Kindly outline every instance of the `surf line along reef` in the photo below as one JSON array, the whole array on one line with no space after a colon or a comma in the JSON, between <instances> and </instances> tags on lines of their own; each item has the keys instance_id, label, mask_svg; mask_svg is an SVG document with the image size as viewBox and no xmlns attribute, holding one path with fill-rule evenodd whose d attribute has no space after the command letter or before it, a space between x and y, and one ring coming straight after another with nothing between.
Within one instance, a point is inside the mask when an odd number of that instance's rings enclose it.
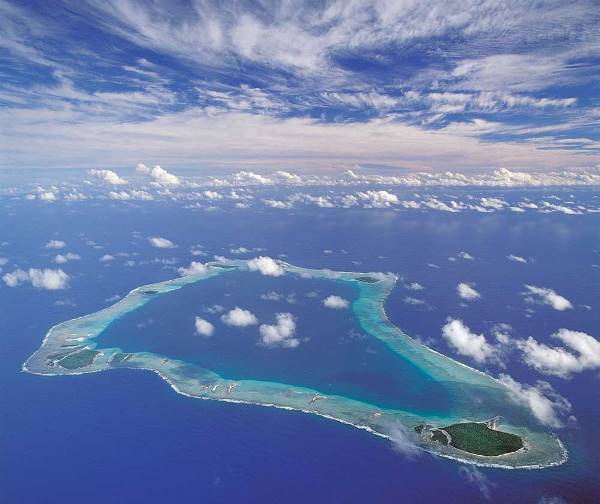
<instances>
[{"instance_id":1,"label":"surf line along reef","mask_svg":"<svg viewBox=\"0 0 600 504\"><path fill-rule=\"evenodd\" d=\"M114 322L143 307L153 300L193 284L217 277L225 278L232 273L259 274L251 271L246 260L224 260L207 263L204 272L136 288L115 304L94 313L58 324L49 330L41 346L23 365L23 371L39 375L76 375L118 368L142 369L156 372L177 392L191 397L274 407L314 414L367 430L373 434L394 440L399 432L420 448L434 454L468 463L505 468L540 468L563 463L568 455L559 438L541 426L526 406L512 400L509 390L499 380L434 351L409 336L389 321L383 305L398 279L394 274L341 272L302 268L277 260L282 273L300 281L307 278L324 280L351 286L358 291L350 309L367 337L377 339L398 363L398 370L411 365L423 380L440 388L447 399L440 405L434 403L416 408L383 407L379 404L295 384L246 378L235 380L194 363L146 351L130 352L117 347L102 348L100 335Z\"/></svg>"}]
</instances>

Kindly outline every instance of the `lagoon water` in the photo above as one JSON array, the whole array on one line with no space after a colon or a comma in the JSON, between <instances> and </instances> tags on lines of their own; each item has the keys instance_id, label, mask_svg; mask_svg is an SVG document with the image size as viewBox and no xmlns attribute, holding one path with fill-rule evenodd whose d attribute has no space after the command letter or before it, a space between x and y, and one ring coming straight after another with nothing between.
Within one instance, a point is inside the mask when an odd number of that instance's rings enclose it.
<instances>
[{"instance_id":1,"label":"lagoon water","mask_svg":"<svg viewBox=\"0 0 600 504\"><path fill-rule=\"evenodd\" d=\"M41 377L19 372L21 364L38 346L51 325L106 307L105 299L150 282L167 280L177 275L163 263L140 260L153 252L160 260L182 255L185 264L187 248L201 241L209 254L225 254L232 246L264 247L271 256L285 253L290 263L321 269L394 271L427 287L420 295L433 309L428 310L406 304L402 300L413 293L396 286L385 306L392 322L439 351L450 353L439 333L446 316L462 317L475 331L488 331L496 322L510 323L521 336L531 335L550 344L549 335L561 326L597 334L599 285L596 268L600 246L597 216L404 214L382 210L371 213L306 210L288 214L266 211L257 227L254 216L196 213L167 204L134 208L58 204L42 214L22 203L6 203L1 217L3 229L19 229L2 252L18 259L20 266L40 266L41 245L56 233L84 258L69 269L74 279L70 291L51 293L28 289L0 289L5 315L1 321L0 498L6 502L52 502L56 500L104 502L117 493L126 502L168 501L259 502L277 500L289 502L439 501L460 502L485 499L469 466L423 454L412 459L395 452L387 441L345 425L303 413L191 399L174 393L156 374L124 369L78 376ZM595 375L586 373L567 381L540 376L514 357L508 363L510 375L528 384L544 378L571 401L576 422L559 431L571 454L567 464L534 472L478 468L493 501L535 502L544 497L560 497L568 502L593 502L600 488L600 465L594 447L600 444L596 423L600 414ZM337 369L335 355L358 356L386 369L384 352L362 355L359 344L345 334L332 341L314 336L310 305L298 305L298 332L307 338L288 358L301 360L300 351L314 344L337 350L322 361L332 363L332 376L309 376L297 365L298 379L345 385L350 379L335 381L335 373L345 373L342 358ZM527 313L520 294L523 283L549 286L570 298L577 308L564 314L534 306L534 314ZM462 307L454 296L457 281L474 281L484 296L478 304ZM167 236L180 245L178 251L150 251L142 240L132 239L132 233ZM391 385L385 379L359 380L355 394L377 394ZM177 331L176 344L164 351L183 352L187 345L218 345L217 334L209 341L190 340ZM244 371L238 345L222 364L224 372ZM139 254L104 266L97 259L107 251ZM504 257L511 253L536 258L521 271ZM277 310L295 312L294 305L265 305L264 320ZM143 331L127 331L127 345L142 344ZM477 261L447 261L463 249L469 251ZM205 301L201 295L189 315L201 315ZM273 362L263 371L274 378L281 364ZM259 352L254 333L246 350ZM97 251L85 244L91 239L105 247ZM350 289L340 286L338 293L350 297ZM224 337L237 335L219 325ZM141 263L134 267L124 265L132 258ZM254 298L252 309L261 310ZM174 313L168 327L178 320ZM158 337L147 343L161 344ZM256 285L253 295L264 289Z\"/></svg>"}]
</instances>

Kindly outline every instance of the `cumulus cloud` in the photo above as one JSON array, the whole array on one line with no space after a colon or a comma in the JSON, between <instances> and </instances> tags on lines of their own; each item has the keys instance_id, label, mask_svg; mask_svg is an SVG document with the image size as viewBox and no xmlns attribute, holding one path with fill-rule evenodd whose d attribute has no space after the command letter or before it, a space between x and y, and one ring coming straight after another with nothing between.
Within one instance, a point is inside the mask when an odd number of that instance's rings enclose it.
<instances>
[{"instance_id":1,"label":"cumulus cloud","mask_svg":"<svg viewBox=\"0 0 600 504\"><path fill-rule=\"evenodd\" d=\"M323 300L323 305L328 308L335 309L344 309L349 307L349 302L348 300L336 295L331 295Z\"/></svg>"},{"instance_id":2,"label":"cumulus cloud","mask_svg":"<svg viewBox=\"0 0 600 504\"><path fill-rule=\"evenodd\" d=\"M93 176L98 178L107 183L113 185L122 185L127 184L127 181L119 176L118 174L111 170L101 169L103 170L97 169L91 169L88 173Z\"/></svg>"},{"instance_id":3,"label":"cumulus cloud","mask_svg":"<svg viewBox=\"0 0 600 504\"><path fill-rule=\"evenodd\" d=\"M539 342L530 336L527 340L517 342L518 348L522 351L524 359L527 364L543 374L552 375L567 379L573 374L586 370L600 368L600 342L592 336L584 332L570 330L562 328L551 336L559 340L568 348L560 347L553 347Z\"/></svg>"},{"instance_id":4,"label":"cumulus cloud","mask_svg":"<svg viewBox=\"0 0 600 504\"><path fill-rule=\"evenodd\" d=\"M278 313L276 316L276 324L274 325L261 324L259 330L261 337L261 343L266 346L270 347L279 346L289 348L294 348L298 346L300 342L297 338L294 337L296 329L296 323L292 313Z\"/></svg>"},{"instance_id":5,"label":"cumulus cloud","mask_svg":"<svg viewBox=\"0 0 600 504\"><path fill-rule=\"evenodd\" d=\"M256 325L258 321L256 317L253 313L248 310L243 309L238 307L236 307L227 313L221 316L221 320L226 324L231 326L240 327L244 327L252 325Z\"/></svg>"},{"instance_id":6,"label":"cumulus cloud","mask_svg":"<svg viewBox=\"0 0 600 504\"><path fill-rule=\"evenodd\" d=\"M461 251L460 253L459 251L458 257L465 260L474 260L474 258L472 255L465 251Z\"/></svg>"},{"instance_id":7,"label":"cumulus cloud","mask_svg":"<svg viewBox=\"0 0 600 504\"><path fill-rule=\"evenodd\" d=\"M53 261L57 264L63 264L73 260L78 260L82 258L77 254L75 254L70 252L66 254L58 254L54 257Z\"/></svg>"},{"instance_id":8,"label":"cumulus cloud","mask_svg":"<svg viewBox=\"0 0 600 504\"><path fill-rule=\"evenodd\" d=\"M44 191L39 194L39 199L46 202L52 202L56 201L57 198L55 193L51 191Z\"/></svg>"},{"instance_id":9,"label":"cumulus cloud","mask_svg":"<svg viewBox=\"0 0 600 504\"><path fill-rule=\"evenodd\" d=\"M527 302L543 304L550 306L556 310L561 311L574 308L569 300L558 294L552 289L548 288L544 288L526 284L525 298Z\"/></svg>"},{"instance_id":10,"label":"cumulus cloud","mask_svg":"<svg viewBox=\"0 0 600 504\"><path fill-rule=\"evenodd\" d=\"M302 181L301 177L295 174L280 170L280 171L275 172L275 176L280 178L286 182L291 183L301 183Z\"/></svg>"},{"instance_id":11,"label":"cumulus cloud","mask_svg":"<svg viewBox=\"0 0 600 504\"><path fill-rule=\"evenodd\" d=\"M405 287L407 289L417 291L423 290L424 288L421 284L415 281L408 284L406 284Z\"/></svg>"},{"instance_id":12,"label":"cumulus cloud","mask_svg":"<svg viewBox=\"0 0 600 504\"><path fill-rule=\"evenodd\" d=\"M269 257L265 256L261 256L247 261L247 265L250 271L257 271L264 275L276 277L280 276L284 274L284 270L276 261Z\"/></svg>"},{"instance_id":13,"label":"cumulus cloud","mask_svg":"<svg viewBox=\"0 0 600 504\"><path fill-rule=\"evenodd\" d=\"M68 285L70 278L68 274L61 269L43 269L31 268L27 271L17 269L10 273L5 274L2 278L6 285L10 287L15 287L25 282L29 282L34 287L39 289L54 290L58 290L65 289Z\"/></svg>"},{"instance_id":14,"label":"cumulus cloud","mask_svg":"<svg viewBox=\"0 0 600 504\"><path fill-rule=\"evenodd\" d=\"M114 260L116 258L112 255L108 254L105 254L99 258L99 261L102 262L109 262Z\"/></svg>"},{"instance_id":15,"label":"cumulus cloud","mask_svg":"<svg viewBox=\"0 0 600 504\"><path fill-rule=\"evenodd\" d=\"M136 170L141 173L148 175L158 184L172 186L176 186L180 184L180 180L178 177L157 165L151 168L141 163L137 165Z\"/></svg>"},{"instance_id":16,"label":"cumulus cloud","mask_svg":"<svg viewBox=\"0 0 600 504\"><path fill-rule=\"evenodd\" d=\"M206 265L200 262L192 261L188 267L182 267L178 268L178 273L182 276L198 275L206 273L207 269Z\"/></svg>"},{"instance_id":17,"label":"cumulus cloud","mask_svg":"<svg viewBox=\"0 0 600 504\"><path fill-rule=\"evenodd\" d=\"M208 321L199 317L195 317L195 329L197 334L208 337L212 336L214 332L214 325Z\"/></svg>"},{"instance_id":18,"label":"cumulus cloud","mask_svg":"<svg viewBox=\"0 0 600 504\"><path fill-rule=\"evenodd\" d=\"M110 191L108 195L110 199L124 201L136 200L145 201L149 201L154 200L154 196L146 191L142 190L132 190L128 192L126 191Z\"/></svg>"},{"instance_id":19,"label":"cumulus cloud","mask_svg":"<svg viewBox=\"0 0 600 504\"><path fill-rule=\"evenodd\" d=\"M542 424L551 427L559 428L563 426L562 416L566 414L571 410L571 406L570 402L555 391L550 384L544 381L539 381L534 385L525 385L518 382L508 375L502 373L499 377L499 381L506 386L509 392L509 396L514 402L528 407L537 420Z\"/></svg>"},{"instance_id":20,"label":"cumulus cloud","mask_svg":"<svg viewBox=\"0 0 600 504\"><path fill-rule=\"evenodd\" d=\"M442 335L453 349L460 354L474 359L477 363L483 363L490 360L495 357L495 351L493 346L489 344L483 334L474 334L460 319L450 319L442 328Z\"/></svg>"},{"instance_id":21,"label":"cumulus cloud","mask_svg":"<svg viewBox=\"0 0 600 504\"><path fill-rule=\"evenodd\" d=\"M45 248L50 249L61 249L65 247L66 247L66 243L64 241L51 239L53 240L51 240L45 244Z\"/></svg>"},{"instance_id":22,"label":"cumulus cloud","mask_svg":"<svg viewBox=\"0 0 600 504\"><path fill-rule=\"evenodd\" d=\"M164 249L175 248L175 244L171 241L165 238L159 237L149 237L148 240L153 247L158 248Z\"/></svg>"},{"instance_id":23,"label":"cumulus cloud","mask_svg":"<svg viewBox=\"0 0 600 504\"><path fill-rule=\"evenodd\" d=\"M465 300L473 300L481 298L480 293L473 288L472 284L464 283L459 283L457 286L457 292L460 297Z\"/></svg>"},{"instance_id":24,"label":"cumulus cloud","mask_svg":"<svg viewBox=\"0 0 600 504\"><path fill-rule=\"evenodd\" d=\"M526 258L512 254L511 254L507 256L507 259L514 262L518 262L520 263L527 264L528 262Z\"/></svg>"},{"instance_id":25,"label":"cumulus cloud","mask_svg":"<svg viewBox=\"0 0 600 504\"><path fill-rule=\"evenodd\" d=\"M387 191L383 190L376 191L370 190L371 191L360 192L356 194L357 198L365 202L365 206L373 208L386 208L395 205L399 204L399 200L397 196Z\"/></svg>"}]
</instances>

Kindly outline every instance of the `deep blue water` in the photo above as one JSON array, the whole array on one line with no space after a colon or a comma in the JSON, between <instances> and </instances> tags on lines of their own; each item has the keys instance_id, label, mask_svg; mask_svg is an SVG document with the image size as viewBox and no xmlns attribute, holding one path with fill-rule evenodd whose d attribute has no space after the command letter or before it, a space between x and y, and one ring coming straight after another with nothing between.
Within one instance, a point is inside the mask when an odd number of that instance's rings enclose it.
<instances>
[{"instance_id":1,"label":"deep blue water","mask_svg":"<svg viewBox=\"0 0 600 504\"><path fill-rule=\"evenodd\" d=\"M83 259L61 266L73 277L69 290L52 292L27 287L0 288L0 501L9 503L68 502L463 502L484 500L484 493L467 478L461 464L424 455L411 460L395 452L387 442L358 430L323 419L292 412L195 400L177 395L154 374L124 370L72 377L39 377L19 372L21 364L37 347L52 324L106 307L105 299L138 286L174 277L174 267L190 262L189 246L201 243L208 254L228 255L230 247L263 247L272 258L284 253L288 262L305 267L396 272L425 286L424 291L409 291L398 285L385 306L392 321L438 350L451 354L439 332L447 317L461 317L474 331L488 334L495 323L510 323L518 337L531 336L551 344L550 334L561 327L584 331L600 338L600 268L600 222L600 215L514 214L506 212L488 215L400 212L382 210L214 211L193 211L168 202L130 205L89 202L43 206L36 203L4 200L0 220L3 244L0 255L11 259L3 268L50 267L54 252L42 247L52 237L68 242L67 250L81 255ZM568 380L543 376L523 364L516 353L509 358L506 370L490 367L491 373L506 372L526 384L544 378L571 401L575 422L559 432L572 454L567 465L540 471L477 470L487 483L492 500L502 502L537 502L544 496L560 497L568 502L597 502L600 489L600 435L596 429L600 413L597 372L584 372ZM550 287L571 300L576 309L559 313L547 307L526 305L521 295L525 283ZM483 298L462 307L456 295L457 282L474 281ZM150 249L146 236L165 236L179 245L175 250ZM505 260L507 253L536 259L525 266ZM431 310L402 302L407 295L425 299ZM476 260L447 260L467 250ZM104 264L97 259L108 252L117 258ZM177 265L154 261L176 257ZM91 239L102 249L86 244Z\"/></svg>"}]
</instances>

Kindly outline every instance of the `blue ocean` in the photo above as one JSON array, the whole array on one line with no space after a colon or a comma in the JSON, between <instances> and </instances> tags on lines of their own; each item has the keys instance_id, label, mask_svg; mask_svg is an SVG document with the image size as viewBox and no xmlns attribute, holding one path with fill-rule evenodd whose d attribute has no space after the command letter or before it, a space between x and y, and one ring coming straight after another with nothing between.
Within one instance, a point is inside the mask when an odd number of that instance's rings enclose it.
<instances>
[{"instance_id":1,"label":"blue ocean","mask_svg":"<svg viewBox=\"0 0 600 504\"><path fill-rule=\"evenodd\" d=\"M193 399L175 393L158 375L138 370L119 369L77 376L37 376L21 372L22 363L39 347L50 326L99 310L138 286L178 277L177 268L196 260L207 261L215 256L238 257L240 246L248 251L242 257L266 255L306 268L397 273L400 279L384 306L391 322L432 348L472 366L473 362L453 352L440 333L448 318L461 319L476 333L490 334L499 324L510 325L513 336L553 344L552 334L562 327L600 336L600 214L567 215L558 213L399 211L385 209L303 207L287 211L267 207L196 209L169 200L128 203L95 200L51 203L3 198L0 222L4 274L14 268L51 267L56 251L43 246L51 240L65 241L66 250L81 257L61 266L72 277L67 290L47 291L28 285L0 287L0 501L10 503L94 502L329 502L596 502L600 493L600 434L596 423L600 415L597 369L565 378L543 375L525 364L517 353L509 355L502 365L490 363L474 366L491 374L508 373L518 382L532 384L543 379L571 403L562 428L556 430L570 453L565 465L538 470L509 470L470 466L426 454L406 456L386 440L350 426L298 412ZM242 302L266 320L256 299L266 292L263 284L248 282L232 302L228 289L205 282L166 296L157 307L116 322L102 338L129 351L150 349L177 358L221 360L219 371L241 378L249 376L320 386L377 402L389 399L394 384L373 373L361 374L362 361L354 361L360 330L350 318L343 320L345 334L333 335L325 329L341 314L331 311L332 320L315 320L308 298L288 278L272 279L272 290L296 297L300 347L263 356L252 340L233 333L194 343L182 336L193 324L193 317L214 304L230 307ZM597 204L596 192L578 189L480 191L476 195L535 201L556 197ZM569 299L574 309L560 311L525 301L524 285L548 286ZM353 298L350 286L324 287L319 280L306 280L305 291ZM456 285L465 282L475 286L481 298L466 303L456 295ZM366 368L387 370L386 354L374 344ZM147 243L150 236L166 237L177 246L158 250ZM444 189L445 194L465 201L474 190ZM168 346L160 339L143 339L160 331L169 333ZM272 311L285 311L288 301L274 301ZM408 391L396 401L420 400ZM526 263L506 259L512 255L526 259ZM319 329L329 337L316 338Z\"/></svg>"}]
</instances>

